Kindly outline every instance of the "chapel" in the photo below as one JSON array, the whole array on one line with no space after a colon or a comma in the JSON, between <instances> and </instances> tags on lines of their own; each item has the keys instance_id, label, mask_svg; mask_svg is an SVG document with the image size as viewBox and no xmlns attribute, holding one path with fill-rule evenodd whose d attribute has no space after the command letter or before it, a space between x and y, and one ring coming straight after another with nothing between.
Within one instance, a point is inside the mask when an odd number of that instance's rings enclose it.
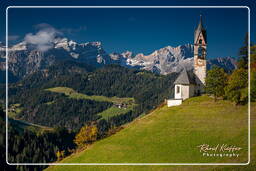
<instances>
[{"instance_id":1,"label":"chapel","mask_svg":"<svg viewBox=\"0 0 256 171\"><path fill-rule=\"evenodd\" d=\"M182 101L191 97L200 95L204 93L205 91L206 66L206 58L207 38L206 29L203 27L202 16L200 16L200 20L198 25L194 33L194 65L193 70L189 71L188 71L184 68L180 73L174 83L174 99L171 99L167 100L167 104L169 107L179 105L183 102Z\"/></svg>"}]
</instances>

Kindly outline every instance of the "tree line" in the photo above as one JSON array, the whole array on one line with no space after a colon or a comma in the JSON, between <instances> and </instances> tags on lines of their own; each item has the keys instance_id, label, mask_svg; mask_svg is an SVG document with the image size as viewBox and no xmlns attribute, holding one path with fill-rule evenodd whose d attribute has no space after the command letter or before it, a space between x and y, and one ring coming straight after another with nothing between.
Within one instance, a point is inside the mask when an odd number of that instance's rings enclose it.
<instances>
[{"instance_id":1,"label":"tree line","mask_svg":"<svg viewBox=\"0 0 256 171\"><path fill-rule=\"evenodd\" d=\"M215 102L218 97L222 97L223 99L227 99L233 102L237 105L240 104L246 104L248 101L248 65L248 48L250 48L251 53L250 55L251 59L250 63L251 67L251 80L249 80L251 84L251 101L256 101L256 45L248 45L248 35L247 35L244 42L244 46L240 48L239 53L239 59L237 64L237 68L230 74L225 73L224 69L215 66L207 72L206 83L206 93L214 95Z\"/></svg>"}]
</instances>

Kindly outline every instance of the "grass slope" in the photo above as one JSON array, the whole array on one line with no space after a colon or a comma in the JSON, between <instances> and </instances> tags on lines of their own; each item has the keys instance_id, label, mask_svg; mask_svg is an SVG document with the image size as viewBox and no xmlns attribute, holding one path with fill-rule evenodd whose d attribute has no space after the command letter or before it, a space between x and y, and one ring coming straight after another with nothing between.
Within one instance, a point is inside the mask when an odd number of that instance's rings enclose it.
<instances>
[{"instance_id":1,"label":"grass slope","mask_svg":"<svg viewBox=\"0 0 256 171\"><path fill-rule=\"evenodd\" d=\"M240 162L247 163L247 115L247 106L235 106L228 101L219 101L215 103L210 97L203 96L192 98L187 100L180 106L169 108L165 106L154 111L152 113L134 121L126 126L123 130L112 136L95 143L86 150L68 157L61 161L63 163L130 163L136 162L143 163L173 163L213 162L218 162L223 163L227 162L234 163ZM245 170L244 166L153 166L53 166L46 170L72 170L72 171L84 169L101 170L170 170L174 169L181 170L199 170L203 169L228 170L238 169ZM239 157L235 158L225 157L221 158L217 157L203 157L197 146L204 143L212 145L221 144L227 144L242 147ZM253 123L255 120L255 103L251 114ZM255 167L255 162L246 168L249 170ZM255 124L252 128L253 135L252 136L255 140ZM253 148L256 144L252 144ZM252 153L255 154L255 149Z\"/></svg>"},{"instance_id":2,"label":"grass slope","mask_svg":"<svg viewBox=\"0 0 256 171\"><path fill-rule=\"evenodd\" d=\"M100 96L92 95L94 96L89 96L85 94L79 93L72 89L73 88L63 87L53 87L55 88L50 88L45 90L58 93L63 93L71 98L80 99L85 99L97 101L102 102L106 101L107 102L112 102L114 105L106 110L98 114L102 116L102 118L106 119L110 117L126 113L131 110L132 110L135 104L134 98L126 98L112 97ZM120 108L115 105L119 105L120 104L126 104L126 107L124 108ZM50 104L54 102L48 102Z\"/></svg>"}]
</instances>

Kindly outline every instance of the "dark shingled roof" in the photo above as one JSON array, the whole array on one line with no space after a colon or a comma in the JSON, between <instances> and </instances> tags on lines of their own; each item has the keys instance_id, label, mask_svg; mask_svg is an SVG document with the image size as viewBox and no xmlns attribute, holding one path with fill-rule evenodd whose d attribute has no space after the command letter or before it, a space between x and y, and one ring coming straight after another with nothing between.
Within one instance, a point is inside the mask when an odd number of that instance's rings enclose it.
<instances>
[{"instance_id":1,"label":"dark shingled roof","mask_svg":"<svg viewBox=\"0 0 256 171\"><path fill-rule=\"evenodd\" d=\"M183 70L175 81L174 84L184 84L186 85L191 84L195 84L195 77L193 71L187 72L186 69L183 69Z\"/></svg>"}]
</instances>

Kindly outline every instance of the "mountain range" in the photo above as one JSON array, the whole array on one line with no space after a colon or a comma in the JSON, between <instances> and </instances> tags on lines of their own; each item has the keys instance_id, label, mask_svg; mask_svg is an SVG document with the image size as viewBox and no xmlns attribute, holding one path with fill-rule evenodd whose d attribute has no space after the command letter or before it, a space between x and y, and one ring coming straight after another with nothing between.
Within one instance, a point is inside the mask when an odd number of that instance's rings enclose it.
<instances>
[{"instance_id":1,"label":"mountain range","mask_svg":"<svg viewBox=\"0 0 256 171\"><path fill-rule=\"evenodd\" d=\"M131 51L127 51L122 53L108 53L104 50L101 42L94 42L80 43L64 38L56 38L51 44L51 48L46 51L41 51L34 45L23 41L10 47L9 48L9 58L8 63L9 73L14 77L21 78L36 71L44 69L51 65L56 61L63 60L70 60L89 64L93 66L98 67L109 64L116 64L131 68L136 68L148 70L157 73L165 75L174 72L180 72L184 67L188 70L193 69L193 45L190 44L182 45L175 47L167 46L155 51L149 55L145 55L142 53L135 54ZM236 68L236 60L231 57L219 57L215 58L208 58L207 63L207 67L210 68L214 65L224 68L226 71L230 71ZM3 43L0 43L0 69L2 72L6 69L5 62L5 48Z\"/></svg>"}]
</instances>

